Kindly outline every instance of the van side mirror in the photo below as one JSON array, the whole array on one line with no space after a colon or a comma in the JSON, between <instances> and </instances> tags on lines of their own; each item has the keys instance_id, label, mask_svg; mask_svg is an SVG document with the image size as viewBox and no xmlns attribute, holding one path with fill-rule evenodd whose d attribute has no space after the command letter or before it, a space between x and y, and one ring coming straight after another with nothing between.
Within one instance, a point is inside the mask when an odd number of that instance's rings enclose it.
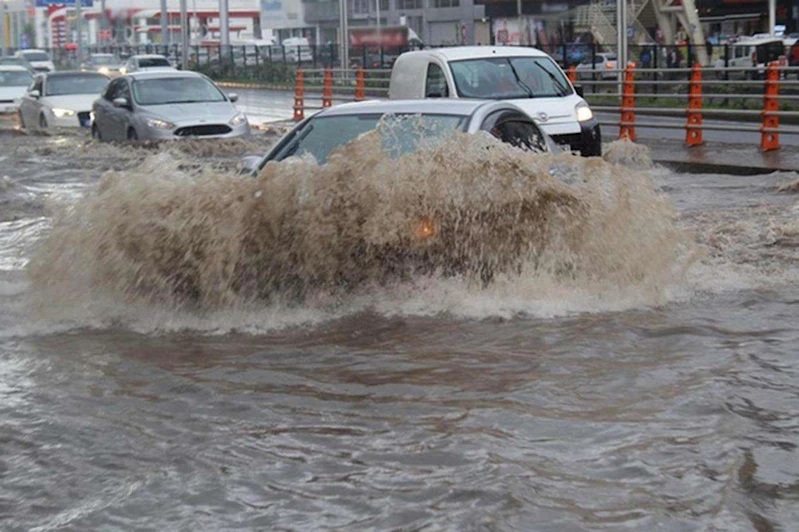
<instances>
[{"instance_id":1,"label":"van side mirror","mask_svg":"<svg viewBox=\"0 0 799 532\"><path fill-rule=\"evenodd\" d=\"M584 89L582 85L575 85L574 88L577 95L581 97L584 97Z\"/></svg>"},{"instance_id":2,"label":"van side mirror","mask_svg":"<svg viewBox=\"0 0 799 532\"><path fill-rule=\"evenodd\" d=\"M114 107L119 108L129 108L130 106L128 100L125 98L119 97L121 98L117 98L113 99L112 103Z\"/></svg>"},{"instance_id":3,"label":"van side mirror","mask_svg":"<svg viewBox=\"0 0 799 532\"><path fill-rule=\"evenodd\" d=\"M253 155L249 155L241 158L238 166L239 170L239 174L246 175L256 176L261 162L264 156Z\"/></svg>"},{"instance_id":4,"label":"van side mirror","mask_svg":"<svg viewBox=\"0 0 799 532\"><path fill-rule=\"evenodd\" d=\"M229 98L230 102L237 102L239 98L237 94L235 93L229 93L228 96L228 100Z\"/></svg>"},{"instance_id":5,"label":"van side mirror","mask_svg":"<svg viewBox=\"0 0 799 532\"><path fill-rule=\"evenodd\" d=\"M40 91L38 90L32 90L28 93L30 97L36 99L40 98Z\"/></svg>"}]
</instances>

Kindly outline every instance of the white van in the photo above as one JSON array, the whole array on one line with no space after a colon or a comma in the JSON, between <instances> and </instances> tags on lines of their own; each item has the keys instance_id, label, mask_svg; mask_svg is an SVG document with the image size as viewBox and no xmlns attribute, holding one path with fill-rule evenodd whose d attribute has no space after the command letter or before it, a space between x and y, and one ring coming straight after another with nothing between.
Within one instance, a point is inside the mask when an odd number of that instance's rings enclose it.
<instances>
[{"instance_id":1,"label":"white van","mask_svg":"<svg viewBox=\"0 0 799 532\"><path fill-rule=\"evenodd\" d=\"M400 55L393 67L390 82L389 99L457 98L509 100L534 120L539 127L559 144L566 145L585 156L601 155L601 139L600 128L589 106L577 92L557 63L545 53L534 48L481 46L466 46L409 52Z\"/></svg>"},{"instance_id":2,"label":"white van","mask_svg":"<svg viewBox=\"0 0 799 532\"><path fill-rule=\"evenodd\" d=\"M313 52L308 39L304 37L293 37L287 38L282 41L281 45L285 50L286 61L291 63L306 62L313 62ZM277 47L277 51L273 51L273 60L282 60L282 55L274 55L277 54L282 54L283 50Z\"/></svg>"},{"instance_id":3,"label":"white van","mask_svg":"<svg viewBox=\"0 0 799 532\"><path fill-rule=\"evenodd\" d=\"M729 77L746 77L750 79L763 76L766 66L773 61L778 61L785 56L785 45L782 39L774 38L753 37L742 39L730 45L728 67L733 68L754 68L758 70L733 72L729 72ZM725 66L725 61L723 57L715 62L715 66L721 68Z\"/></svg>"}]
</instances>

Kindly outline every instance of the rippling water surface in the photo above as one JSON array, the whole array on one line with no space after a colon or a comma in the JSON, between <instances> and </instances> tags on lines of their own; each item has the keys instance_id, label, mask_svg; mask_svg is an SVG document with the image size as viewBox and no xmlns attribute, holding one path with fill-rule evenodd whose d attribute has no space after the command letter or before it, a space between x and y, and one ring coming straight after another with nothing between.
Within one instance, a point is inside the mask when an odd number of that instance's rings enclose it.
<instances>
[{"instance_id":1,"label":"rippling water surface","mask_svg":"<svg viewBox=\"0 0 799 532\"><path fill-rule=\"evenodd\" d=\"M674 174L662 169L643 169L677 207L677 228L688 235L696 257L682 276L651 301L603 291L580 307L581 293L548 289L545 300L520 302L511 285L500 292L449 283L399 288L353 302L307 302L300 306L216 310L201 314L132 302L115 316L88 319L90 302L49 313L29 302L32 287L25 269L35 243L50 233L53 210L82 196L110 166L125 171L164 149L94 146L78 136L3 138L0 150L0 528L4 530L149 530L309 529L648 530L792 530L799 521L799 316L797 195L777 189L798 179L794 174L748 177ZM260 147L256 144L202 151L222 167L238 152Z\"/></svg>"}]
</instances>

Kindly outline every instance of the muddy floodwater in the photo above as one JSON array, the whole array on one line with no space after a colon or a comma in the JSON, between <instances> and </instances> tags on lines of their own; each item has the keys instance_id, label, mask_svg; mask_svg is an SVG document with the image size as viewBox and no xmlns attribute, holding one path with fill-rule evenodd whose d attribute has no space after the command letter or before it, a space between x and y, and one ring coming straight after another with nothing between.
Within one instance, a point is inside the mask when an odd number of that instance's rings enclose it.
<instances>
[{"instance_id":1,"label":"muddy floodwater","mask_svg":"<svg viewBox=\"0 0 799 532\"><path fill-rule=\"evenodd\" d=\"M427 165L419 161L377 162L358 147L323 170L306 161L272 170L260 180L235 176L234 163L240 154L263 152L275 138L266 135L242 142L125 146L99 145L80 135L30 136L0 136L0 530L54 530L797 530L799 510L799 175L786 173L761 176L687 175L650 165L645 153L617 144L604 162L519 158L465 138L459 161L440 153ZM423 214L433 220L432 240L419 244L401 228ZM523 228L485 205L516 198ZM410 258L433 267L384 267ZM528 234L523 223L541 224Z\"/></svg>"}]
</instances>

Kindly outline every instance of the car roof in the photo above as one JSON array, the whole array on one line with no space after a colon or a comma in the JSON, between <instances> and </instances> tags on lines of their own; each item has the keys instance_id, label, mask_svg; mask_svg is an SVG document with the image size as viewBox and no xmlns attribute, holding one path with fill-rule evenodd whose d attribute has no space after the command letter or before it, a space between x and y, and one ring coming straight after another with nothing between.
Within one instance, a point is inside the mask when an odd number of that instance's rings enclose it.
<instances>
[{"instance_id":1,"label":"car roof","mask_svg":"<svg viewBox=\"0 0 799 532\"><path fill-rule=\"evenodd\" d=\"M28 72L30 71L26 68L22 66L18 65L8 65L0 64L0 71L4 71L9 72L7 71L22 72Z\"/></svg>"},{"instance_id":2,"label":"car roof","mask_svg":"<svg viewBox=\"0 0 799 532\"><path fill-rule=\"evenodd\" d=\"M739 40L732 44L735 46L748 46L765 44L773 42L778 42L782 44L782 38L761 38L747 37Z\"/></svg>"},{"instance_id":3,"label":"car roof","mask_svg":"<svg viewBox=\"0 0 799 532\"><path fill-rule=\"evenodd\" d=\"M166 56L158 54L141 54L132 56L130 57L139 59L144 58L151 59L158 58L167 59Z\"/></svg>"},{"instance_id":4,"label":"car roof","mask_svg":"<svg viewBox=\"0 0 799 532\"><path fill-rule=\"evenodd\" d=\"M189 78L204 78L203 74L191 71L184 71L172 69L168 70L164 69L165 70L146 70L127 74L127 77L137 80L149 79L182 77Z\"/></svg>"},{"instance_id":5,"label":"car roof","mask_svg":"<svg viewBox=\"0 0 799 532\"><path fill-rule=\"evenodd\" d=\"M97 72L90 71L74 70L69 71L45 72L37 74L50 78L74 76L82 75L81 76L107 77Z\"/></svg>"},{"instance_id":6,"label":"car roof","mask_svg":"<svg viewBox=\"0 0 799 532\"><path fill-rule=\"evenodd\" d=\"M110 53L94 53L90 54L90 57L115 57L115 55Z\"/></svg>"},{"instance_id":7,"label":"car roof","mask_svg":"<svg viewBox=\"0 0 799 532\"><path fill-rule=\"evenodd\" d=\"M535 48L523 46L459 46L455 47L439 48L408 53L431 54L446 61L493 57L505 57L509 56L520 57L550 57L544 52Z\"/></svg>"},{"instance_id":8,"label":"car roof","mask_svg":"<svg viewBox=\"0 0 799 532\"><path fill-rule=\"evenodd\" d=\"M317 117L326 116L340 116L361 114L392 113L448 114L453 115L470 116L478 109L484 106L513 109L518 109L511 104L489 100L445 99L416 99L412 100L375 100L343 104L335 106L316 114Z\"/></svg>"},{"instance_id":9,"label":"car roof","mask_svg":"<svg viewBox=\"0 0 799 532\"><path fill-rule=\"evenodd\" d=\"M16 53L23 54L31 52L42 53L46 53L46 51L41 49L25 49L23 50L18 50L18 52Z\"/></svg>"}]
</instances>

